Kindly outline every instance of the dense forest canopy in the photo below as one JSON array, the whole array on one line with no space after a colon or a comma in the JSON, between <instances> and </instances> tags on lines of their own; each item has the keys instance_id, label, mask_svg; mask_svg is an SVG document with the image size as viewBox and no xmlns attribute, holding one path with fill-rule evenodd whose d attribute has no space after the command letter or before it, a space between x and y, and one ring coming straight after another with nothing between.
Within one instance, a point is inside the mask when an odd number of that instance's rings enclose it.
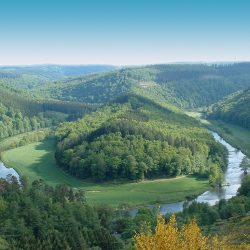
<instances>
[{"instance_id":1,"label":"dense forest canopy","mask_svg":"<svg viewBox=\"0 0 250 250\"><path fill-rule=\"evenodd\" d=\"M215 142L212 137L206 130L201 128L195 120L181 113L177 113L159 105L145 98L137 98L134 94L129 98L123 98L118 102L104 106L97 111L76 122L70 123L65 123L58 127L56 134L58 142L56 156L58 163L68 172L80 178L91 178L97 181L104 181L118 179L131 179L129 180L167 176L176 176L184 174L197 174L201 176L209 176L212 183L218 177L221 171L226 165L227 152L220 144Z\"/></svg>"},{"instance_id":2,"label":"dense forest canopy","mask_svg":"<svg viewBox=\"0 0 250 250\"><path fill-rule=\"evenodd\" d=\"M214 119L220 119L227 122L239 125L246 128L250 128L250 89L247 89L247 90L236 93L229 96L223 100L209 107L208 112L208 117Z\"/></svg>"},{"instance_id":3,"label":"dense forest canopy","mask_svg":"<svg viewBox=\"0 0 250 250\"><path fill-rule=\"evenodd\" d=\"M75 100L87 103L106 103L122 93L135 92L171 103L182 108L194 108L209 105L218 101L227 95L239 90L242 90L250 86L250 63L237 63L235 64L209 64L161 65L155 65L142 67L126 68L105 73L101 73L88 76L66 79L47 84L39 93L48 96L65 100Z\"/></svg>"}]
</instances>

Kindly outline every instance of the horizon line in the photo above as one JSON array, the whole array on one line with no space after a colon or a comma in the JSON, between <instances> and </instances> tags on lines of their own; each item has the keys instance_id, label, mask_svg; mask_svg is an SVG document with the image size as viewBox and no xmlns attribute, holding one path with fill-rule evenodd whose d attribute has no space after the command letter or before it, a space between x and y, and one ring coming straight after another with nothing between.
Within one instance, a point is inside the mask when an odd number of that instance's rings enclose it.
<instances>
[{"instance_id":1,"label":"horizon line","mask_svg":"<svg viewBox=\"0 0 250 250\"><path fill-rule=\"evenodd\" d=\"M175 64L223 64L227 63L229 64L246 63L250 63L250 59L248 60L231 60L207 61L175 61L155 63L135 64L114 64L106 63L108 64L102 63L38 63L18 64L1 64L0 62L0 67L19 67L38 66L106 66L121 67L132 66L130 67L143 66L157 65L161 65L170 64L168 65Z\"/></svg>"}]
</instances>

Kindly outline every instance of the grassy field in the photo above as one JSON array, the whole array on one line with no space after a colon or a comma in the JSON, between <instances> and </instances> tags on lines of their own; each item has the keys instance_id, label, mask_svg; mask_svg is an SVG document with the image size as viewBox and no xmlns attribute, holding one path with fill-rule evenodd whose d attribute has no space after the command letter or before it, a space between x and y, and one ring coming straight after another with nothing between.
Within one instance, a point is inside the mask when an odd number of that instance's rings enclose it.
<instances>
[{"instance_id":1,"label":"grassy field","mask_svg":"<svg viewBox=\"0 0 250 250\"><path fill-rule=\"evenodd\" d=\"M33 143L22 147L3 152L2 158L6 165L10 167L14 167L21 175L27 176L30 181L37 179L44 179L48 184L53 185L60 183L64 183L75 188L80 188L86 191L87 201L91 204L108 204L112 206L127 205L132 206L157 203L169 203L184 200L186 196L197 195L209 189L208 181L206 180L197 179L194 177L182 177L174 179L164 179L134 183L118 184L110 183L100 184L79 180L71 176L64 173L61 169L57 167L54 157L54 139L48 139L42 142Z\"/></svg>"},{"instance_id":2,"label":"grassy field","mask_svg":"<svg viewBox=\"0 0 250 250\"><path fill-rule=\"evenodd\" d=\"M226 141L235 147L240 149L243 152L249 157L250 157L250 130L239 126L226 123L222 121L206 120L201 118L201 113L195 112L188 112L187 114L197 119L205 126L221 135Z\"/></svg>"}]
</instances>

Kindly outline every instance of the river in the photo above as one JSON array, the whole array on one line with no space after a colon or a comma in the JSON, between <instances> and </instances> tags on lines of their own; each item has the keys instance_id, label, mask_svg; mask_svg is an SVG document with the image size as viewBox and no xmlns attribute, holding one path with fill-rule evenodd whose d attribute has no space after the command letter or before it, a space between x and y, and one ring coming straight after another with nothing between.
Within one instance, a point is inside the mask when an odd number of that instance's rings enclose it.
<instances>
[{"instance_id":1,"label":"river","mask_svg":"<svg viewBox=\"0 0 250 250\"><path fill-rule=\"evenodd\" d=\"M211 132L215 140L219 142L226 147L229 153L228 158L228 164L227 169L225 173L225 185L219 190L207 191L197 197L195 200L200 203L203 202L209 203L211 205L215 205L219 200L224 199L229 199L237 195L237 191L241 184L242 179L244 174L240 166L242 161L245 156L242 152L232 146L216 133L215 132ZM171 212L179 212L183 210L184 201L174 203L166 204L160 204L160 213L165 214ZM135 216L139 208L133 208L130 215ZM155 207L152 205L145 206L149 208Z\"/></svg>"},{"instance_id":2,"label":"river","mask_svg":"<svg viewBox=\"0 0 250 250\"><path fill-rule=\"evenodd\" d=\"M0 164L0 178L5 178L9 175L15 176L17 179L18 180L19 180L19 176L17 172L16 173L15 169L11 168L7 168L1 161Z\"/></svg>"}]
</instances>

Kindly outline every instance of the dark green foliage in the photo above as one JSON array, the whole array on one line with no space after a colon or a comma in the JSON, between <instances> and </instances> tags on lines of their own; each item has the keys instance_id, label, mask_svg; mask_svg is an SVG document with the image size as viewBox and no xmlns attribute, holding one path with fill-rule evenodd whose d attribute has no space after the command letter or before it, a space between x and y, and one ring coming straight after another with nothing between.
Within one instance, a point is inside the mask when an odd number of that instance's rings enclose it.
<instances>
[{"instance_id":1,"label":"dark green foliage","mask_svg":"<svg viewBox=\"0 0 250 250\"><path fill-rule=\"evenodd\" d=\"M226 122L232 123L246 128L250 128L250 89L247 89L247 90L234 94L228 97L222 101L216 104L209 108L208 113L208 117L212 119L220 119Z\"/></svg>"},{"instance_id":2,"label":"dark green foliage","mask_svg":"<svg viewBox=\"0 0 250 250\"><path fill-rule=\"evenodd\" d=\"M126 179L135 180L164 176L175 176L194 173L207 177L214 164L223 168L226 164L227 153L224 147L214 141L211 135L204 129L200 128L198 122L191 118L181 113L174 112L150 100L133 95L118 99L116 103L105 106L101 108L96 112L88 115L83 119L73 123L65 123L57 129L56 135L58 142L56 154L56 158L61 167L71 174L81 178L91 178L97 181L104 181L122 178Z\"/></svg>"},{"instance_id":3,"label":"dark green foliage","mask_svg":"<svg viewBox=\"0 0 250 250\"><path fill-rule=\"evenodd\" d=\"M14 178L10 183L0 178L0 219L1 223L0 232L0 239L5 242L9 249L73 249L77 250L84 249L89 249L92 247L99 247L106 250L119 249L123 246L112 234L109 224L109 220L111 212L101 209L98 210L86 205L84 194L80 191L75 191L63 185L57 186L54 188L47 185L42 181L34 181L31 187L20 189Z\"/></svg>"}]
</instances>

